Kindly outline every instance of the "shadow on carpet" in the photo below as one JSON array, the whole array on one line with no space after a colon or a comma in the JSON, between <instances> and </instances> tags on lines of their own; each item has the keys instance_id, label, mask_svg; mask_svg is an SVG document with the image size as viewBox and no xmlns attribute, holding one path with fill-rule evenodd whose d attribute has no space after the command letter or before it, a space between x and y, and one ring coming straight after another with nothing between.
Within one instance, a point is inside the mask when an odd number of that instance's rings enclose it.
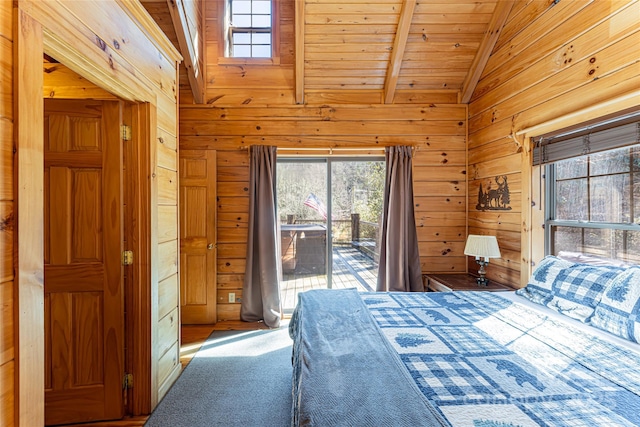
<instances>
[{"instance_id":1,"label":"shadow on carpet","mask_svg":"<svg viewBox=\"0 0 640 427\"><path fill-rule=\"evenodd\" d=\"M287 427L291 425L291 375L292 371L291 358L292 343L288 335L287 324L283 323L280 329L248 331L214 331L200 349L150 417L145 425L150 427L179 426L196 427L200 426Z\"/></svg>"}]
</instances>

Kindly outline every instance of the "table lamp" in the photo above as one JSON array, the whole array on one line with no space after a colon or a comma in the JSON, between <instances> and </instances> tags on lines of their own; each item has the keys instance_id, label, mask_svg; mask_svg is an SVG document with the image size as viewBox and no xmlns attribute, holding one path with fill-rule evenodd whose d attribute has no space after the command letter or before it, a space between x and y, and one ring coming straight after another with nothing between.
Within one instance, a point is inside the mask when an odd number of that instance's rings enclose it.
<instances>
[{"instance_id":1,"label":"table lamp","mask_svg":"<svg viewBox=\"0 0 640 427\"><path fill-rule=\"evenodd\" d=\"M480 267L478 271L479 277L475 280L479 286L487 286L488 280L485 276L486 272L485 268L488 263L490 258L500 258L501 256L497 240L495 236L479 235L469 235L467 239L464 251L464 255L474 256Z\"/></svg>"}]
</instances>

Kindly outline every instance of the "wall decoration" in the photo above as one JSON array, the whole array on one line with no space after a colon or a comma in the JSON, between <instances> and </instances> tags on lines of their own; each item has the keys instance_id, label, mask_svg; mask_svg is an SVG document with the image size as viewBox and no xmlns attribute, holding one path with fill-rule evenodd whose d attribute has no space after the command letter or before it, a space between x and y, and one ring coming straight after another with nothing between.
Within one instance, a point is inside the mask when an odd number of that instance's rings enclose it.
<instances>
[{"instance_id":1,"label":"wall decoration","mask_svg":"<svg viewBox=\"0 0 640 427\"><path fill-rule=\"evenodd\" d=\"M482 182L479 187L478 198L478 202L475 209L483 211L488 210L511 210L510 203L510 194L506 175L498 176L494 177L495 185L490 181L485 192L483 189ZM496 184L498 188L493 188Z\"/></svg>"}]
</instances>

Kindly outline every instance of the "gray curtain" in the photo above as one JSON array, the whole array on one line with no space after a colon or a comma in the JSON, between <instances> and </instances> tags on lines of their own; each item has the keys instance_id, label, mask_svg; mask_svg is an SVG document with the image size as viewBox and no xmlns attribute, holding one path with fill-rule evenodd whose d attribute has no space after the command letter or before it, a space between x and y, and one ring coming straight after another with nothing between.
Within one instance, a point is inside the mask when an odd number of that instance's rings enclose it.
<instances>
[{"instance_id":1,"label":"gray curtain","mask_svg":"<svg viewBox=\"0 0 640 427\"><path fill-rule=\"evenodd\" d=\"M243 321L258 321L263 320L266 325L272 328L279 328L282 315L280 296L279 278L281 277L279 227L277 215L275 172L276 164L276 147L266 146L251 146L250 155L250 203L246 266L240 315Z\"/></svg>"},{"instance_id":2,"label":"gray curtain","mask_svg":"<svg viewBox=\"0 0 640 427\"><path fill-rule=\"evenodd\" d=\"M377 287L377 291L424 291L419 255L413 200L412 165L412 147L402 146L386 147L385 153L386 165L386 175L384 201L380 234L380 255Z\"/></svg>"}]
</instances>

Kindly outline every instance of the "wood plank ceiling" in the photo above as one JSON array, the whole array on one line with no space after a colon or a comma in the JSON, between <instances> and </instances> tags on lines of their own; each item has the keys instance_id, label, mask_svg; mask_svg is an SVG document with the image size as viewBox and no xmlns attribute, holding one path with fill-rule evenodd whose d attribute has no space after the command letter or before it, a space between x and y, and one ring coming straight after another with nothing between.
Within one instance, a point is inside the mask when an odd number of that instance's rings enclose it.
<instances>
[{"instance_id":1,"label":"wood plank ceiling","mask_svg":"<svg viewBox=\"0 0 640 427\"><path fill-rule=\"evenodd\" d=\"M306 92L375 91L382 91L382 103L393 103L398 92L448 92L457 95L458 102L467 103L495 44L498 35L513 5L512 1L486 0L279 0L280 15L294 15L295 50L294 54L295 98L297 103L302 104ZM158 7L147 7L158 22L166 26L167 20ZM203 3L208 7L217 2L208 1ZM283 8L294 8L286 13L281 12Z\"/></svg>"}]
</instances>

